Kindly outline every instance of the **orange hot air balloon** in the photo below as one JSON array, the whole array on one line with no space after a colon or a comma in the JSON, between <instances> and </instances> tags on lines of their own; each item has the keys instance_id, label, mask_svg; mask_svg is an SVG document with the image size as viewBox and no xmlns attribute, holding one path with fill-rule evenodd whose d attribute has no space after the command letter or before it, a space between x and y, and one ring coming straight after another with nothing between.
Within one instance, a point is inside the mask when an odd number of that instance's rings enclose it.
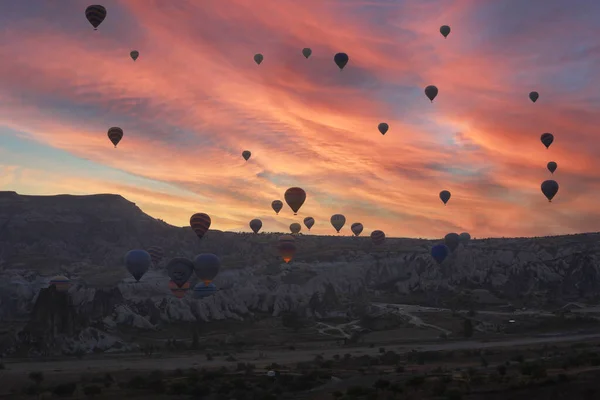
<instances>
[{"instance_id":1,"label":"orange hot air balloon","mask_svg":"<svg viewBox=\"0 0 600 400\"><path fill-rule=\"evenodd\" d=\"M204 236L209 229L211 224L211 218L207 214L203 213L195 213L190 219L190 225L193 230L200 239Z\"/></svg>"},{"instance_id":2,"label":"orange hot air balloon","mask_svg":"<svg viewBox=\"0 0 600 400\"><path fill-rule=\"evenodd\" d=\"M306 200L306 192L302 189L298 187L293 187L288 189L287 189L284 195L285 200L288 205L293 211L295 216L297 213Z\"/></svg>"},{"instance_id":3,"label":"orange hot air balloon","mask_svg":"<svg viewBox=\"0 0 600 400\"><path fill-rule=\"evenodd\" d=\"M189 289L190 285L189 281L184 284L183 284L181 288L177 286L177 284L171 280L168 284L169 288L172 292L174 296L180 299L183 298Z\"/></svg>"}]
</instances>

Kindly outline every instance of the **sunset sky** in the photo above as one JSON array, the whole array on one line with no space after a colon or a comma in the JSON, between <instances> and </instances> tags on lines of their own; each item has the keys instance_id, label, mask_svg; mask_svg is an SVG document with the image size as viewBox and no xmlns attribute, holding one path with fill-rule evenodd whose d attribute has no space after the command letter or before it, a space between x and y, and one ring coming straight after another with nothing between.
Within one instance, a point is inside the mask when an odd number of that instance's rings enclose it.
<instances>
[{"instance_id":1,"label":"sunset sky","mask_svg":"<svg viewBox=\"0 0 600 400\"><path fill-rule=\"evenodd\" d=\"M600 2L591 0L236 0L99 0L109 13L96 32L83 15L90 0L29 0L5 2L0 20L0 189L39 195L116 193L136 203L144 212L178 226L187 225L193 212L209 213L213 229L247 231L250 219L261 218L264 231L287 231L289 225L311 215L316 221L312 234L335 234L328 218L339 212L348 218L342 234L349 235L351 222L363 222L366 234L381 228L388 236L436 238L451 232L469 231L473 237L550 235L600 230L600 33L598 29ZM293 185L306 189L308 199L295 218L287 205L277 217L269 205ZM541 194L540 183L555 178L561 187L552 204ZM121 127L126 135L115 150L106 135L111 126ZM336 52L347 52L351 60L341 73L332 59ZM422 91L426 85L437 85L440 94L431 104ZM547 151L538 138L546 131L555 134L555 141ZM446 207L437 196L445 188L453 193ZM453 29L446 40L438 31L445 23ZM385 137L376 128L381 121L391 126ZM548 160L559 164L553 177L546 168ZM528 98L529 91L539 91L540 99L534 104ZM260 67L253 62L255 52L265 55ZM307 61L301 54L305 46L314 52ZM136 63L129 56L131 49L141 52ZM240 155L245 149L253 153L248 163Z\"/></svg>"}]
</instances>

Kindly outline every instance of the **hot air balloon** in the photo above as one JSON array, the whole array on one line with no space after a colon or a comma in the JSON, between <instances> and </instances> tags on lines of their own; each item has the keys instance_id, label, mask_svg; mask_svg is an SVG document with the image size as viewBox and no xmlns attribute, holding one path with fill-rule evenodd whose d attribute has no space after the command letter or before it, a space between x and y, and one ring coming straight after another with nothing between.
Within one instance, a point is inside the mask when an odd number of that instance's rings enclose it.
<instances>
[{"instance_id":1,"label":"hot air balloon","mask_svg":"<svg viewBox=\"0 0 600 400\"><path fill-rule=\"evenodd\" d=\"M211 218L207 214L203 213L195 213L190 219L190 225L193 230L200 239L204 236L209 229L211 224Z\"/></svg>"},{"instance_id":2,"label":"hot air balloon","mask_svg":"<svg viewBox=\"0 0 600 400\"><path fill-rule=\"evenodd\" d=\"M471 235L467 232L462 232L464 233L460 233L461 244L462 242L466 247L466 245L471 239Z\"/></svg>"},{"instance_id":3,"label":"hot air balloon","mask_svg":"<svg viewBox=\"0 0 600 400\"><path fill-rule=\"evenodd\" d=\"M110 141L111 141L115 148L116 148L118 144L121 140L124 134L122 129L118 127L112 127L108 130L107 134Z\"/></svg>"},{"instance_id":4,"label":"hot air balloon","mask_svg":"<svg viewBox=\"0 0 600 400\"><path fill-rule=\"evenodd\" d=\"M309 48L304 48L302 51L303 56L307 59L311 56L312 52L313 51Z\"/></svg>"},{"instance_id":5,"label":"hot air balloon","mask_svg":"<svg viewBox=\"0 0 600 400\"><path fill-rule=\"evenodd\" d=\"M296 250L296 246L294 242L282 242L284 243L279 243L278 248L279 251L281 256L285 263L289 263L293 258L295 254Z\"/></svg>"},{"instance_id":6,"label":"hot air balloon","mask_svg":"<svg viewBox=\"0 0 600 400\"><path fill-rule=\"evenodd\" d=\"M378 125L378 129L382 135L385 135L389 129L389 125L386 123L381 123Z\"/></svg>"},{"instance_id":7,"label":"hot air balloon","mask_svg":"<svg viewBox=\"0 0 600 400\"><path fill-rule=\"evenodd\" d=\"M347 54L345 53L336 53L334 57L334 61L336 64L340 69L340 72L345 67L349 60L349 58Z\"/></svg>"},{"instance_id":8,"label":"hot air balloon","mask_svg":"<svg viewBox=\"0 0 600 400\"><path fill-rule=\"evenodd\" d=\"M543 133L540 138L540 139L544 146L548 149L551 144L553 143L554 139L554 138L553 134L549 133Z\"/></svg>"},{"instance_id":9,"label":"hot air balloon","mask_svg":"<svg viewBox=\"0 0 600 400\"><path fill-rule=\"evenodd\" d=\"M194 270L197 277L207 285L216 277L219 271L221 262L219 258L215 254L206 253L195 256L197 257L194 260Z\"/></svg>"},{"instance_id":10,"label":"hot air balloon","mask_svg":"<svg viewBox=\"0 0 600 400\"><path fill-rule=\"evenodd\" d=\"M445 245L449 248L450 252L454 252L460 243L461 241L460 236L456 233L449 233L445 236L444 241Z\"/></svg>"},{"instance_id":11,"label":"hot air balloon","mask_svg":"<svg viewBox=\"0 0 600 400\"><path fill-rule=\"evenodd\" d=\"M356 222L351 225L351 230L354 234L355 236L359 236L360 234L363 230L363 225L360 223Z\"/></svg>"},{"instance_id":12,"label":"hot air balloon","mask_svg":"<svg viewBox=\"0 0 600 400\"><path fill-rule=\"evenodd\" d=\"M272 204L272 209L276 212L277 216L278 214L281 210L283 206L283 202L279 200L273 200L271 206Z\"/></svg>"},{"instance_id":13,"label":"hot air balloon","mask_svg":"<svg viewBox=\"0 0 600 400\"><path fill-rule=\"evenodd\" d=\"M175 297L180 299L184 297L185 295L189 290L190 286L190 282L185 282L183 285L179 286L173 281L171 279L168 284L170 290Z\"/></svg>"},{"instance_id":14,"label":"hot air balloon","mask_svg":"<svg viewBox=\"0 0 600 400\"><path fill-rule=\"evenodd\" d=\"M143 250L130 250L125 256L125 265L127 269L134 279L138 282L149 269L152 263L151 257L149 253Z\"/></svg>"},{"instance_id":15,"label":"hot air balloon","mask_svg":"<svg viewBox=\"0 0 600 400\"><path fill-rule=\"evenodd\" d=\"M338 234L345 224L346 220L345 216L341 214L334 214L330 219L332 225L336 230Z\"/></svg>"},{"instance_id":16,"label":"hot air balloon","mask_svg":"<svg viewBox=\"0 0 600 400\"><path fill-rule=\"evenodd\" d=\"M287 243L295 243L296 240L295 237L289 234L283 234L285 235L281 235L278 239L278 243L280 244Z\"/></svg>"},{"instance_id":17,"label":"hot air balloon","mask_svg":"<svg viewBox=\"0 0 600 400\"><path fill-rule=\"evenodd\" d=\"M258 66L259 65L262 63L262 62L264 58L262 54L258 53L254 55L254 60Z\"/></svg>"},{"instance_id":18,"label":"hot air balloon","mask_svg":"<svg viewBox=\"0 0 600 400\"><path fill-rule=\"evenodd\" d=\"M105 7L101 5L91 5L86 8L85 13L86 18L94 28L96 31L98 27L104 20L106 18L107 12Z\"/></svg>"},{"instance_id":19,"label":"hot air balloon","mask_svg":"<svg viewBox=\"0 0 600 400\"><path fill-rule=\"evenodd\" d=\"M248 160L251 156L251 152L247 150L245 150L242 152L242 156L247 162Z\"/></svg>"},{"instance_id":20,"label":"hot air balloon","mask_svg":"<svg viewBox=\"0 0 600 400\"><path fill-rule=\"evenodd\" d=\"M130 52L130 57L134 60L132 61L136 61L139 56L139 52L136 50L134 50Z\"/></svg>"},{"instance_id":21,"label":"hot air balloon","mask_svg":"<svg viewBox=\"0 0 600 400\"><path fill-rule=\"evenodd\" d=\"M167 268L168 276L178 287L182 287L189 279L194 272L195 267L194 263L190 260L186 258L180 257L176 257L169 261Z\"/></svg>"},{"instance_id":22,"label":"hot air balloon","mask_svg":"<svg viewBox=\"0 0 600 400\"><path fill-rule=\"evenodd\" d=\"M436 86L430 85L426 87L424 91L428 99L430 99L431 103L435 99L438 94L438 89Z\"/></svg>"},{"instance_id":23,"label":"hot air balloon","mask_svg":"<svg viewBox=\"0 0 600 400\"><path fill-rule=\"evenodd\" d=\"M284 195L285 200L288 205L293 211L296 216L298 211L304 203L306 199L306 192L302 189L298 187L294 187L287 189Z\"/></svg>"},{"instance_id":24,"label":"hot air balloon","mask_svg":"<svg viewBox=\"0 0 600 400\"><path fill-rule=\"evenodd\" d=\"M71 280L63 275L59 275L52 278L49 283L49 287L54 286L58 292L67 292L71 286Z\"/></svg>"},{"instance_id":25,"label":"hot air balloon","mask_svg":"<svg viewBox=\"0 0 600 400\"><path fill-rule=\"evenodd\" d=\"M315 222L314 218L310 217L306 217L305 219L304 217L304 223L308 230L310 231Z\"/></svg>"},{"instance_id":26,"label":"hot air balloon","mask_svg":"<svg viewBox=\"0 0 600 400\"><path fill-rule=\"evenodd\" d=\"M439 264L441 264L446 258L450 252L449 248L445 245L443 244L440 244L433 246L431 250L431 254L435 261Z\"/></svg>"},{"instance_id":27,"label":"hot air balloon","mask_svg":"<svg viewBox=\"0 0 600 400\"><path fill-rule=\"evenodd\" d=\"M299 233L301 229L301 225L298 223L293 223L291 224L290 224L289 228L292 234L297 234Z\"/></svg>"},{"instance_id":28,"label":"hot air balloon","mask_svg":"<svg viewBox=\"0 0 600 400\"><path fill-rule=\"evenodd\" d=\"M199 299L207 297L214 294L217 290L216 286L212 283L206 284L203 282L199 282L194 286L193 291L194 298Z\"/></svg>"},{"instance_id":29,"label":"hot air balloon","mask_svg":"<svg viewBox=\"0 0 600 400\"><path fill-rule=\"evenodd\" d=\"M442 25L439 30L440 32L446 39L449 34L450 34L451 30L450 26L446 25Z\"/></svg>"},{"instance_id":30,"label":"hot air balloon","mask_svg":"<svg viewBox=\"0 0 600 400\"><path fill-rule=\"evenodd\" d=\"M535 91L533 91L529 93L529 97L532 102L534 103L538 100L539 96L539 93Z\"/></svg>"},{"instance_id":31,"label":"hot air balloon","mask_svg":"<svg viewBox=\"0 0 600 400\"><path fill-rule=\"evenodd\" d=\"M262 227L262 221L259 219L254 219L250 221L249 225L251 229L254 233L258 233Z\"/></svg>"},{"instance_id":32,"label":"hot air balloon","mask_svg":"<svg viewBox=\"0 0 600 400\"><path fill-rule=\"evenodd\" d=\"M446 205L450 198L451 198L451 194L448 190L444 190L439 193L439 197L445 205Z\"/></svg>"},{"instance_id":33,"label":"hot air balloon","mask_svg":"<svg viewBox=\"0 0 600 400\"><path fill-rule=\"evenodd\" d=\"M541 185L541 190L542 192L550 202L551 202L554 197L557 193L559 189L559 186L557 182L553 180L545 180Z\"/></svg>"},{"instance_id":34,"label":"hot air balloon","mask_svg":"<svg viewBox=\"0 0 600 400\"><path fill-rule=\"evenodd\" d=\"M164 256L164 251L161 247L155 246L151 246L153 247L148 248L147 252L151 255L152 265L157 266L162 260Z\"/></svg>"},{"instance_id":35,"label":"hot air balloon","mask_svg":"<svg viewBox=\"0 0 600 400\"><path fill-rule=\"evenodd\" d=\"M553 161L551 161L547 163L547 169L553 174L557 168L557 163Z\"/></svg>"},{"instance_id":36,"label":"hot air balloon","mask_svg":"<svg viewBox=\"0 0 600 400\"><path fill-rule=\"evenodd\" d=\"M383 231L379 230L376 230L371 233L371 237L372 241L375 245L379 245L384 243L385 239L385 234Z\"/></svg>"}]
</instances>

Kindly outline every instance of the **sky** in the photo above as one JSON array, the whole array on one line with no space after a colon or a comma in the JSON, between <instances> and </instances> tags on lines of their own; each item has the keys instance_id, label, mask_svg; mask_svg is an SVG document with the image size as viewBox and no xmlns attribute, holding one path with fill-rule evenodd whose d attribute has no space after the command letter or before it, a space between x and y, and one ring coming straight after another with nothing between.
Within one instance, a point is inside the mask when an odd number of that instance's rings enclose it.
<instances>
[{"instance_id":1,"label":"sky","mask_svg":"<svg viewBox=\"0 0 600 400\"><path fill-rule=\"evenodd\" d=\"M348 220L341 234L349 235L352 222L362 222L367 235L378 228L391 237L439 238L450 232L469 231L473 237L543 236L600 230L600 157L600 38L597 20L600 2L589 0L371 0L230 0L226 1L100 0L108 16L95 32L83 14L90 1L68 0L30 0L3 4L0 25L0 189L35 195L116 193L134 202L146 213L177 226L188 225L190 216L198 211L211 215L213 229L249 232L248 221L262 218L264 232L282 232L309 215L317 220L311 234L336 234L329 222L331 214L343 213ZM287 205L277 217L270 205L291 186L303 187L308 198L296 217ZM561 187L551 204L540 191L540 184L554 178ZM124 138L115 150L106 135L113 125L124 129ZM341 72L334 63L333 55L345 51L351 60ZM554 133L555 142L547 150L538 139L543 132ZM423 93L427 85L436 85L440 92L432 104ZM445 207L438 196L441 190L450 190L453 196ZM381 121L391 126L385 137L376 128ZM453 29L446 39L438 32L442 24ZM539 91L540 99L534 104L527 98L530 91ZM558 162L554 176L545 168L548 161ZM304 46L313 49L309 60L301 56ZM263 53L263 64L255 65L253 55ZM241 156L243 149L253 152L248 163ZM128 54L134 49L141 54L135 63Z\"/></svg>"}]
</instances>

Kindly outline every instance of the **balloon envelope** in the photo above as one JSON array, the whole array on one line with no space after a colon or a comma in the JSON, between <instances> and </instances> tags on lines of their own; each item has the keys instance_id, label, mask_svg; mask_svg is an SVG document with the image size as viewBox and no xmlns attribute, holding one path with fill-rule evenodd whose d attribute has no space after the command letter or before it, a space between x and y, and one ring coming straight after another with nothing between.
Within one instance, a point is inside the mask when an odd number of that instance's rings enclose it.
<instances>
[{"instance_id":1,"label":"balloon envelope","mask_svg":"<svg viewBox=\"0 0 600 400\"><path fill-rule=\"evenodd\" d=\"M136 281L139 281L148 270L152 262L150 254L146 251L137 249L129 251L125 256L125 265L130 274L133 276Z\"/></svg>"},{"instance_id":2,"label":"balloon envelope","mask_svg":"<svg viewBox=\"0 0 600 400\"><path fill-rule=\"evenodd\" d=\"M118 144L121 140L124 134L122 129L118 127L112 127L108 129L107 135L109 139L114 146L116 148Z\"/></svg>"},{"instance_id":3,"label":"balloon envelope","mask_svg":"<svg viewBox=\"0 0 600 400\"><path fill-rule=\"evenodd\" d=\"M306 200L306 192L302 189L298 187L293 187L288 189L287 189L284 195L285 200L288 205L293 211L295 216L297 213Z\"/></svg>"},{"instance_id":4,"label":"balloon envelope","mask_svg":"<svg viewBox=\"0 0 600 400\"><path fill-rule=\"evenodd\" d=\"M315 222L314 218L310 217L306 217L304 220L304 223L308 230L310 231Z\"/></svg>"},{"instance_id":5,"label":"balloon envelope","mask_svg":"<svg viewBox=\"0 0 600 400\"><path fill-rule=\"evenodd\" d=\"M262 227L262 221L259 219L254 219L250 221L249 225L252 230L254 233L258 233L259 231Z\"/></svg>"},{"instance_id":6,"label":"balloon envelope","mask_svg":"<svg viewBox=\"0 0 600 400\"><path fill-rule=\"evenodd\" d=\"M331 225L335 228L338 233L342 229L345 224L346 220L345 216L341 214L334 214L330 219Z\"/></svg>"},{"instance_id":7,"label":"balloon envelope","mask_svg":"<svg viewBox=\"0 0 600 400\"><path fill-rule=\"evenodd\" d=\"M97 30L98 26L103 22L106 17L107 13L106 8L101 5L91 5L86 8L85 13L86 18L94 28L94 30Z\"/></svg>"},{"instance_id":8,"label":"balloon envelope","mask_svg":"<svg viewBox=\"0 0 600 400\"><path fill-rule=\"evenodd\" d=\"M428 86L427 86L424 91L428 99L430 99L431 103L435 99L438 94L438 89L436 86L432 85Z\"/></svg>"},{"instance_id":9,"label":"balloon envelope","mask_svg":"<svg viewBox=\"0 0 600 400\"><path fill-rule=\"evenodd\" d=\"M289 228L292 233L295 234L299 233L301 230L301 225L298 223L292 223Z\"/></svg>"},{"instance_id":10,"label":"balloon envelope","mask_svg":"<svg viewBox=\"0 0 600 400\"><path fill-rule=\"evenodd\" d=\"M553 142L554 138L553 134L549 133L543 133L540 138L540 139L544 146L548 149L549 147Z\"/></svg>"},{"instance_id":11,"label":"balloon envelope","mask_svg":"<svg viewBox=\"0 0 600 400\"><path fill-rule=\"evenodd\" d=\"M539 93L535 91L533 91L529 93L529 97L531 101L535 103L538 99L539 97Z\"/></svg>"},{"instance_id":12,"label":"balloon envelope","mask_svg":"<svg viewBox=\"0 0 600 400\"><path fill-rule=\"evenodd\" d=\"M281 210L283 206L283 202L279 200L274 200L271 205L273 210L278 214Z\"/></svg>"},{"instance_id":13,"label":"balloon envelope","mask_svg":"<svg viewBox=\"0 0 600 400\"><path fill-rule=\"evenodd\" d=\"M211 218L207 214L203 213L195 213L190 219L190 225L193 230L200 239L204 236L209 229L211 224Z\"/></svg>"},{"instance_id":14,"label":"balloon envelope","mask_svg":"<svg viewBox=\"0 0 600 400\"><path fill-rule=\"evenodd\" d=\"M130 56L135 62L139 56L139 52L135 50L134 50L130 52Z\"/></svg>"},{"instance_id":15,"label":"balloon envelope","mask_svg":"<svg viewBox=\"0 0 600 400\"><path fill-rule=\"evenodd\" d=\"M552 173L554 173L557 168L557 163L552 161L551 161L547 163L547 169Z\"/></svg>"},{"instance_id":16,"label":"balloon envelope","mask_svg":"<svg viewBox=\"0 0 600 400\"><path fill-rule=\"evenodd\" d=\"M302 51L302 55L303 53L304 57L308 59L311 55L312 54L312 50L309 48L305 48Z\"/></svg>"},{"instance_id":17,"label":"balloon envelope","mask_svg":"<svg viewBox=\"0 0 600 400\"><path fill-rule=\"evenodd\" d=\"M550 202L551 202L554 197L557 193L559 189L559 186L557 182L553 180L546 180L541 184L541 188L542 192Z\"/></svg>"},{"instance_id":18,"label":"balloon envelope","mask_svg":"<svg viewBox=\"0 0 600 400\"><path fill-rule=\"evenodd\" d=\"M280 242L278 246L278 249L283 260L287 263L289 263L293 258L295 254L296 250L296 246L294 242L291 242L287 241L285 242Z\"/></svg>"},{"instance_id":19,"label":"balloon envelope","mask_svg":"<svg viewBox=\"0 0 600 400\"><path fill-rule=\"evenodd\" d=\"M385 240L385 234L383 231L379 230L376 230L371 233L371 238L373 243L377 245L378 245L382 244Z\"/></svg>"},{"instance_id":20,"label":"balloon envelope","mask_svg":"<svg viewBox=\"0 0 600 400\"><path fill-rule=\"evenodd\" d=\"M206 284L203 282L199 282L194 286L193 291L193 296L198 299L207 297L214 294L217 290L216 286L212 283Z\"/></svg>"},{"instance_id":21,"label":"balloon envelope","mask_svg":"<svg viewBox=\"0 0 600 400\"><path fill-rule=\"evenodd\" d=\"M169 278L179 287L182 287L190 278L194 271L194 263L190 260L186 258L178 257L170 260L167 266L167 270Z\"/></svg>"},{"instance_id":22,"label":"balloon envelope","mask_svg":"<svg viewBox=\"0 0 600 400\"><path fill-rule=\"evenodd\" d=\"M357 222L358 223L353 223L351 226L351 231L353 232L355 236L359 236L363 229L364 228L362 224Z\"/></svg>"},{"instance_id":23,"label":"balloon envelope","mask_svg":"<svg viewBox=\"0 0 600 400\"><path fill-rule=\"evenodd\" d=\"M193 263L195 272L197 277L202 281L207 284L211 282L217 275L220 269L221 264L220 260L216 255L208 253L204 253L196 256Z\"/></svg>"},{"instance_id":24,"label":"balloon envelope","mask_svg":"<svg viewBox=\"0 0 600 400\"><path fill-rule=\"evenodd\" d=\"M454 252L460 243L461 241L460 236L456 233L448 233L445 237L444 239L445 245L449 248L451 252Z\"/></svg>"},{"instance_id":25,"label":"balloon envelope","mask_svg":"<svg viewBox=\"0 0 600 400\"><path fill-rule=\"evenodd\" d=\"M254 61L259 65L261 64L264 58L262 54L259 53L254 55Z\"/></svg>"},{"instance_id":26,"label":"balloon envelope","mask_svg":"<svg viewBox=\"0 0 600 400\"><path fill-rule=\"evenodd\" d=\"M389 129L389 125L386 123L381 123L378 125L378 129L382 135L385 135L387 133Z\"/></svg>"},{"instance_id":27,"label":"balloon envelope","mask_svg":"<svg viewBox=\"0 0 600 400\"><path fill-rule=\"evenodd\" d=\"M461 241L465 246L471 239L471 235L467 232L463 232L459 234Z\"/></svg>"},{"instance_id":28,"label":"balloon envelope","mask_svg":"<svg viewBox=\"0 0 600 400\"><path fill-rule=\"evenodd\" d=\"M445 205L448 202L451 197L451 193L447 190L444 190L439 193L439 197Z\"/></svg>"},{"instance_id":29,"label":"balloon envelope","mask_svg":"<svg viewBox=\"0 0 600 400\"><path fill-rule=\"evenodd\" d=\"M346 66L349 60L349 58L347 54L345 53L336 53L334 57L334 61L336 64L340 69L341 70Z\"/></svg>"},{"instance_id":30,"label":"balloon envelope","mask_svg":"<svg viewBox=\"0 0 600 400\"><path fill-rule=\"evenodd\" d=\"M451 30L450 26L446 25L444 25L440 27L440 32L445 38L450 34Z\"/></svg>"},{"instance_id":31,"label":"balloon envelope","mask_svg":"<svg viewBox=\"0 0 600 400\"><path fill-rule=\"evenodd\" d=\"M251 152L247 150L244 150L242 153L242 157L247 161L251 156Z\"/></svg>"},{"instance_id":32,"label":"balloon envelope","mask_svg":"<svg viewBox=\"0 0 600 400\"><path fill-rule=\"evenodd\" d=\"M60 292L64 292L68 291L71 286L71 280L63 275L59 275L52 278L49 283L49 287L51 286L55 286L56 290Z\"/></svg>"},{"instance_id":33,"label":"balloon envelope","mask_svg":"<svg viewBox=\"0 0 600 400\"><path fill-rule=\"evenodd\" d=\"M446 245L442 244L438 244L438 245L433 246L431 250L431 254L435 261L439 264L440 264L445 260L448 255L450 251Z\"/></svg>"}]
</instances>

